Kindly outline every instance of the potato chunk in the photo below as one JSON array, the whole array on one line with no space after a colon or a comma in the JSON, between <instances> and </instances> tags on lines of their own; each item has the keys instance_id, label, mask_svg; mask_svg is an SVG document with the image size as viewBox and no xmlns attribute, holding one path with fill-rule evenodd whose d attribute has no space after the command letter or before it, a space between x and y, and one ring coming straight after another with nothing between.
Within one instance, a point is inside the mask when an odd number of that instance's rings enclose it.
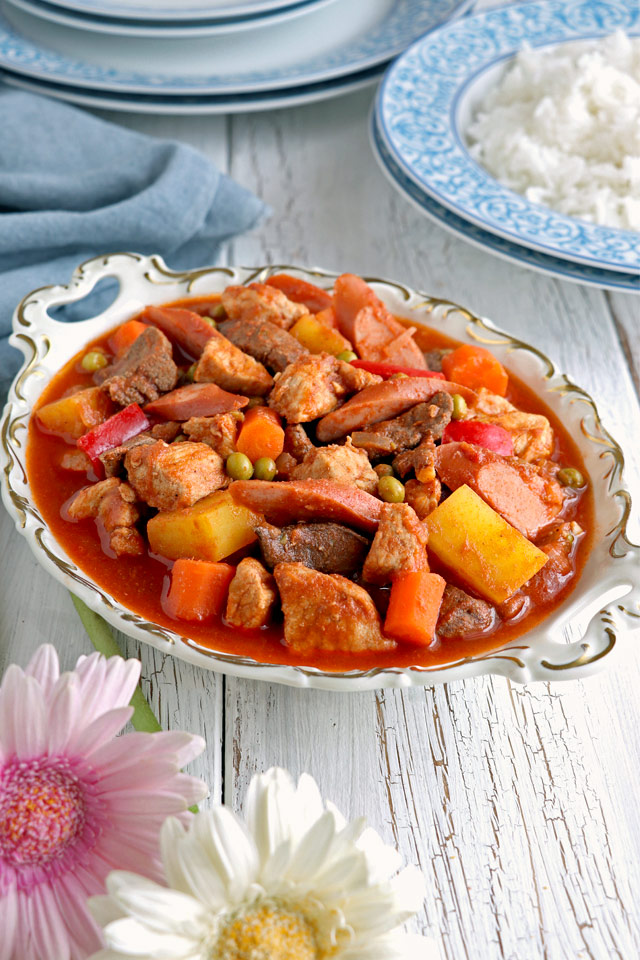
<instances>
[{"instance_id":1,"label":"potato chunk","mask_svg":"<svg viewBox=\"0 0 640 960\"><path fill-rule=\"evenodd\" d=\"M324 352L336 356L343 351L351 348L350 342L337 330L330 327L309 314L299 318L290 331L292 335L313 354Z\"/></svg>"},{"instance_id":2,"label":"potato chunk","mask_svg":"<svg viewBox=\"0 0 640 960\"><path fill-rule=\"evenodd\" d=\"M439 560L483 597L497 604L502 603L533 576L547 562L548 556L528 540L489 506L466 484L456 490L423 521L429 530L429 548Z\"/></svg>"},{"instance_id":3,"label":"potato chunk","mask_svg":"<svg viewBox=\"0 0 640 960\"><path fill-rule=\"evenodd\" d=\"M72 439L77 439L92 428L103 422L116 411L116 407L109 397L98 387L90 387L40 407L36 412L36 418L41 427L48 432Z\"/></svg>"},{"instance_id":4,"label":"potato chunk","mask_svg":"<svg viewBox=\"0 0 640 960\"><path fill-rule=\"evenodd\" d=\"M160 512L147 523L147 535L152 552L170 559L183 557L214 561L222 560L257 539L254 529L264 519L243 505L234 502L228 490L215 492L199 501L192 506L177 510Z\"/></svg>"}]
</instances>

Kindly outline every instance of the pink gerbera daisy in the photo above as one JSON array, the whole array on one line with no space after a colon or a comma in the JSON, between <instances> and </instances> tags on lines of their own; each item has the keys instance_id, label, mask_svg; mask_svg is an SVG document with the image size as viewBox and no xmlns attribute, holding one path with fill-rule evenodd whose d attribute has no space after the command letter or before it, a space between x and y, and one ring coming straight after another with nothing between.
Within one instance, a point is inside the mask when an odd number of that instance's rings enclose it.
<instances>
[{"instance_id":1,"label":"pink gerbera daisy","mask_svg":"<svg viewBox=\"0 0 640 960\"><path fill-rule=\"evenodd\" d=\"M14 665L7 670L0 688L0 960L81 960L99 948L101 937L86 909L87 896L103 892L106 875L115 868L140 872L151 878L160 878L159 829L168 815L180 814L208 793L205 783L180 772L180 768L204 749L202 738L179 732L126 734L114 740L133 714L128 705L139 678L140 661L97 655L80 658L74 671L60 675L57 655L52 645L41 646L25 671Z\"/></svg>"}]
</instances>

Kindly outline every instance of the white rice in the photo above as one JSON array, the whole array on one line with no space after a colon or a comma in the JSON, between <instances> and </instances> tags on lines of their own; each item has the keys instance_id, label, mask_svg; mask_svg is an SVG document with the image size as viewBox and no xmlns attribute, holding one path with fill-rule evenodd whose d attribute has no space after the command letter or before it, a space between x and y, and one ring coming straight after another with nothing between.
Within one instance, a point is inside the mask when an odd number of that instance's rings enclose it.
<instances>
[{"instance_id":1,"label":"white rice","mask_svg":"<svg viewBox=\"0 0 640 960\"><path fill-rule=\"evenodd\" d=\"M568 43L544 52L525 47L514 60L499 83L488 93L468 131L470 150L473 157L504 185L536 202L568 215L608 226L640 231L640 38L631 39L621 31L599 41Z\"/></svg>"}]
</instances>

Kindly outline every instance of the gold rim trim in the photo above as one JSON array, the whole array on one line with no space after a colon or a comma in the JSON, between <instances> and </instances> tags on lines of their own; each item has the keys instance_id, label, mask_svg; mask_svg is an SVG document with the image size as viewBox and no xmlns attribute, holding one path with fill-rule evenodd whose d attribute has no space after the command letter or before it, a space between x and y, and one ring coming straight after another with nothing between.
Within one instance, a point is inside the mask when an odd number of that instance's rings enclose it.
<instances>
[{"instance_id":1,"label":"gold rim trim","mask_svg":"<svg viewBox=\"0 0 640 960\"><path fill-rule=\"evenodd\" d=\"M408 672L426 674L447 671L479 663L510 662L524 671L528 665L518 654L532 649L530 644L509 646L449 663L427 666L387 667L336 673L315 668L263 662L211 650L122 608L118 601L106 594L71 562L58 557L45 542L46 526L38 511L11 486L10 475L18 467L26 484L26 470L19 453L23 448L18 435L27 428L28 413L12 418L12 407L9 403L5 416L1 439L7 461L4 471L7 490L24 530L29 515L39 522L34 537L47 558L62 573L98 596L106 608L141 631L173 646L179 641L224 666L292 670L304 677L330 679L335 683L357 679L374 679L381 676L400 676ZM586 439L605 448L600 456L612 456L611 470L602 478L608 481L608 492L622 503L620 521L605 535L612 538L608 552L614 560L624 558L629 551L638 547L628 538L627 525L633 503L626 489L611 489L621 480L625 462L621 448L604 427L593 398L562 374L562 382L550 390L587 405L595 427L595 433L582 419L581 428ZM439 323L445 323L453 312L469 320L466 331L471 338L483 344L505 347L509 352L521 350L534 356L545 368L544 379L549 380L557 374L552 361L538 349L496 329L458 304L413 291L401 283L368 276L365 281L391 287L409 303L413 297L423 298L412 309L423 309L429 314L440 308ZM196 270L172 271L157 257L151 257L154 271L167 280L158 279L148 269L143 276L152 285L185 283L187 296L197 281L207 276L234 277L237 269L250 272L243 284L266 279L275 273L292 270L321 281L333 281L339 274L318 269L308 270L288 264L277 264L256 268L207 267ZM23 327L33 326L24 315L25 308L47 290L73 291L84 278L88 267L100 264L107 268L114 257L126 257L138 263L148 259L140 255L123 252L85 261L76 270L69 285L38 288L23 299L16 311L16 323ZM613 626L606 626L607 645L602 649L593 651L589 642L581 642L581 655L563 663L540 660L540 667L556 672L584 667L602 659L614 649L617 639ZM28 403L22 389L52 346L47 336L40 337L41 351L31 336L17 331L15 337L32 350L15 382L14 390L19 401ZM612 609L604 608L599 612L602 622L613 624ZM639 614L618 603L615 608L633 619L640 619ZM557 643L559 653L565 645Z\"/></svg>"}]
</instances>

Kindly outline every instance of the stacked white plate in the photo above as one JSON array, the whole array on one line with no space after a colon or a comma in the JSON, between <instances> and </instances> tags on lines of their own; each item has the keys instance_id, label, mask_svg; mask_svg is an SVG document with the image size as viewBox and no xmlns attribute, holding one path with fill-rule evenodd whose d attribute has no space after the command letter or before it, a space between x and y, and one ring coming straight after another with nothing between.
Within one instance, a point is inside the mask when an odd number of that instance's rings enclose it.
<instances>
[{"instance_id":1,"label":"stacked white plate","mask_svg":"<svg viewBox=\"0 0 640 960\"><path fill-rule=\"evenodd\" d=\"M393 184L421 212L461 238L514 263L588 285L640 293L640 232L606 227L567 216L533 202L502 185L471 156L464 133L491 83L496 82L525 41L532 47L549 48L557 44L601 38L622 29L632 36L640 36L640 3L636 0L535 0L492 9L441 26L412 45L390 67L380 87L372 119L372 145L383 171Z\"/></svg>"},{"instance_id":2,"label":"stacked white plate","mask_svg":"<svg viewBox=\"0 0 640 960\"><path fill-rule=\"evenodd\" d=\"M271 109L315 101L345 93L374 82L392 59L425 32L468 9L474 0L0 0L0 74L6 83L85 105L150 113L208 114Z\"/></svg>"}]
</instances>

